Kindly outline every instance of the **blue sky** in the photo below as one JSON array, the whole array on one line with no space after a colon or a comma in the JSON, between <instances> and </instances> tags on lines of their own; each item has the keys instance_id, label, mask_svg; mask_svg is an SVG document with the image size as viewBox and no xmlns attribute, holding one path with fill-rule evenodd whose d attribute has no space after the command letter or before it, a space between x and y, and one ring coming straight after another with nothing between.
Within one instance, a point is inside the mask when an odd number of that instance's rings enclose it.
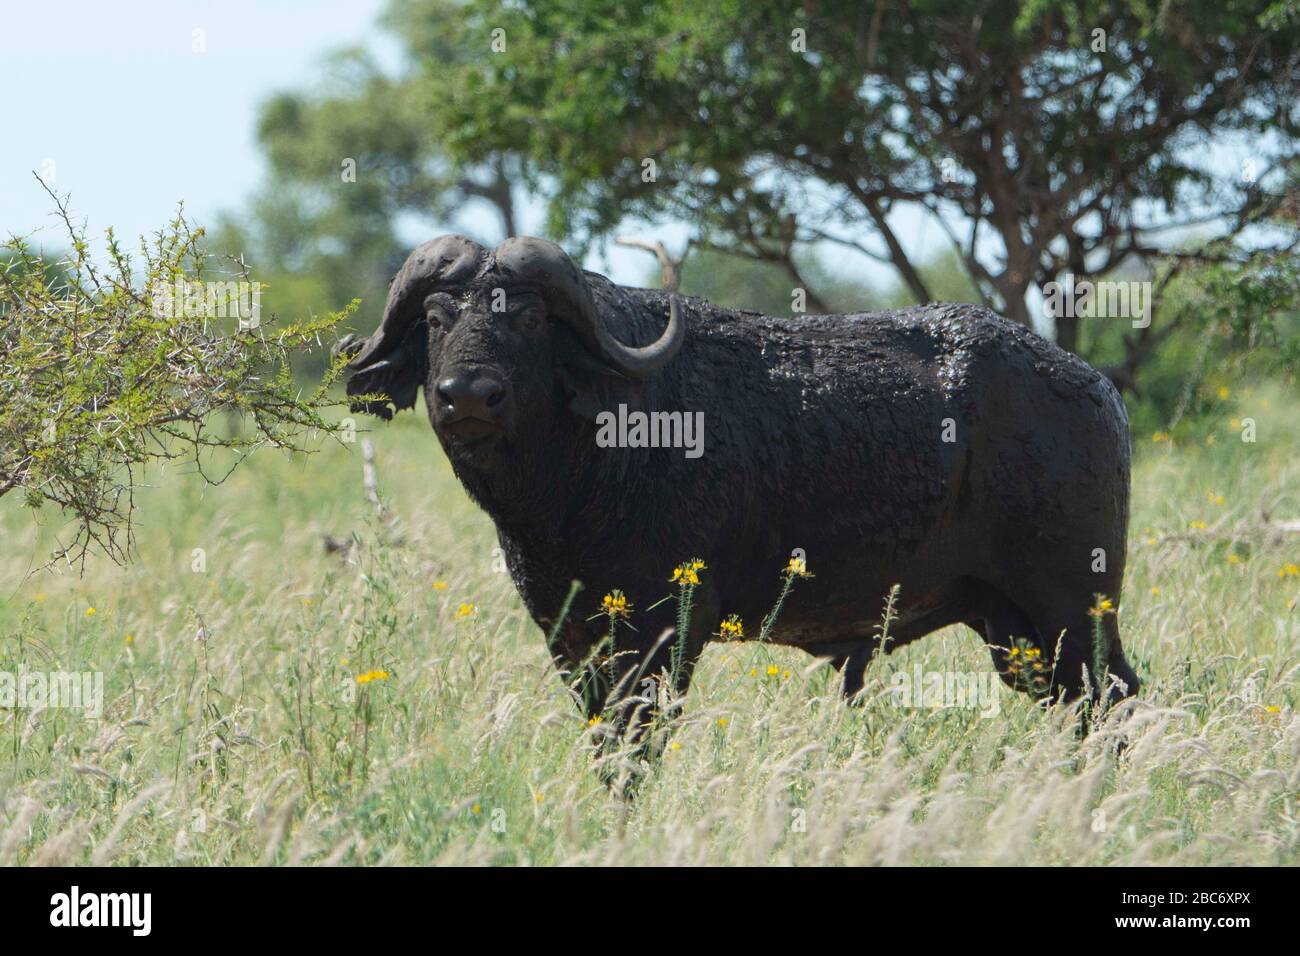
<instances>
[{"instance_id":1,"label":"blue sky","mask_svg":"<svg viewBox=\"0 0 1300 956\"><path fill-rule=\"evenodd\" d=\"M311 2L307 0L126 0L117 4L90 0L10 0L0 15L0 104L0 234L33 232L57 244L50 222L51 202L31 173L53 170L56 191L71 194L71 207L97 235L110 224L124 237L151 232L169 219L182 198L195 221L211 223L221 209L238 209L263 177L266 168L253 139L257 105L278 89L307 87L320 76L323 56L337 47L359 44L382 48L382 37L373 25L385 1ZM193 53L194 30L205 30L206 53Z\"/></svg>"}]
</instances>

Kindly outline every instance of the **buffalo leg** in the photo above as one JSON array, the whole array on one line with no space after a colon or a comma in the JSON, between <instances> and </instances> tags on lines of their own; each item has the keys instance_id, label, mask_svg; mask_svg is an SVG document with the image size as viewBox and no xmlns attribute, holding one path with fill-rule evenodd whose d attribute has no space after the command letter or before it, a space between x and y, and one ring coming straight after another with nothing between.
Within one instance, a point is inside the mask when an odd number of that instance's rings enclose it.
<instances>
[{"instance_id":1,"label":"buffalo leg","mask_svg":"<svg viewBox=\"0 0 1300 956\"><path fill-rule=\"evenodd\" d=\"M1033 692L1039 677L1042 693L1047 690L1050 679L1046 668L1050 668L1051 648L1044 648L1040 634L1026 614L1010 601L998 595L987 600L988 606L979 620L966 622L968 626L982 634L988 647L994 667L1005 684L1013 689ZM1024 656L1025 650L1037 650L1038 656L1031 659Z\"/></svg>"},{"instance_id":2,"label":"buffalo leg","mask_svg":"<svg viewBox=\"0 0 1300 956\"><path fill-rule=\"evenodd\" d=\"M1063 620L1051 619L1046 625L1055 649L1059 643L1059 652L1055 655L1051 693L1070 701L1080 698L1090 689L1094 699L1099 697L1107 677L1095 673L1094 654L1094 635L1095 619L1087 613L1088 602L1081 603L1083 611ZM1140 691L1140 681L1123 653L1115 613L1107 613L1100 618L1107 672L1120 683L1108 688L1108 703L1113 704Z\"/></svg>"},{"instance_id":3,"label":"buffalo leg","mask_svg":"<svg viewBox=\"0 0 1300 956\"><path fill-rule=\"evenodd\" d=\"M861 706L862 702L861 692L865 684L865 670L871 660L878 643L873 641L860 645L847 655L843 668L843 696L851 706Z\"/></svg>"},{"instance_id":4,"label":"buffalo leg","mask_svg":"<svg viewBox=\"0 0 1300 956\"><path fill-rule=\"evenodd\" d=\"M861 693L865 685L865 671L881 648L880 634L873 634L858 641L815 646L807 649L812 653L829 658L830 662L842 675L842 695L850 705L857 706L862 704ZM895 624L890 630L885 650L891 651L952 622L949 610L941 609L905 624Z\"/></svg>"}]
</instances>

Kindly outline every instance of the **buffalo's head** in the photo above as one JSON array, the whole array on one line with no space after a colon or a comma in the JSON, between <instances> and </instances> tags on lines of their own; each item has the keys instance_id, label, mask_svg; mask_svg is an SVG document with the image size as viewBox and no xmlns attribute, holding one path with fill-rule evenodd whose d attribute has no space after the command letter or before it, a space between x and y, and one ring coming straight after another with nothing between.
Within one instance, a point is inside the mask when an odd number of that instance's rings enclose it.
<instances>
[{"instance_id":1,"label":"buffalo's head","mask_svg":"<svg viewBox=\"0 0 1300 956\"><path fill-rule=\"evenodd\" d=\"M624 344L612 330L628 337L630 317L612 314L609 305L601 307L586 276L556 244L540 238L514 237L491 251L462 236L447 236L423 244L412 252L392 282L380 327L367 341L340 345L351 355L348 394L382 397L354 405L356 409L391 418L390 403L398 409L413 407L418 387L423 386L431 423L454 463L491 459L514 446L549 438L561 428L563 416L592 418L621 384L631 388L666 365L680 351L686 331L674 297L671 301L667 326L655 342L640 348Z\"/></svg>"}]
</instances>

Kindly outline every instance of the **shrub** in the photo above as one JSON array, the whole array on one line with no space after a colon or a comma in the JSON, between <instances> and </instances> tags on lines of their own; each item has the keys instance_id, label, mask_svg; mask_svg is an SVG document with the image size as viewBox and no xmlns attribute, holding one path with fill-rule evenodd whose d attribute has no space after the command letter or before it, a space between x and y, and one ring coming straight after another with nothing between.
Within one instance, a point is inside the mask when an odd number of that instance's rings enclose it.
<instances>
[{"instance_id":1,"label":"shrub","mask_svg":"<svg viewBox=\"0 0 1300 956\"><path fill-rule=\"evenodd\" d=\"M180 213L150 240L141 239L137 264L109 229L105 262L93 262L84 227L73 226L64 200L52 193L72 251L53 259L18 236L0 246L0 495L18 491L32 509L54 504L77 523L73 540L60 543L54 557L84 562L88 548L97 547L119 561L130 555L135 492L142 466L153 460L193 459L206 481L224 480L208 473L216 449L234 450L236 463L261 444L298 449L309 431L332 432L337 428L322 417L343 360L332 361L323 380L308 393L293 379L290 360L322 346L325 336L356 309L356 301L342 311L283 325L247 309L232 318L221 296L231 288L260 292L240 260L215 260L201 250L202 233ZM213 415L220 412L252 428L215 428ZM198 289L192 302L163 292Z\"/></svg>"}]
</instances>

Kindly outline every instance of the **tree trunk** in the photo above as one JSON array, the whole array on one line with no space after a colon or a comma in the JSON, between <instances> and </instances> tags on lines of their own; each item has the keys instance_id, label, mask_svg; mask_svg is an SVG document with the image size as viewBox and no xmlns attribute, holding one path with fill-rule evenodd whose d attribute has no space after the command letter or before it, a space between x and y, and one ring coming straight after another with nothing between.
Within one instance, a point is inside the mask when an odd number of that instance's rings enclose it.
<instances>
[{"instance_id":1,"label":"tree trunk","mask_svg":"<svg viewBox=\"0 0 1300 956\"><path fill-rule=\"evenodd\" d=\"M1058 346L1073 353L1078 354L1079 338L1079 320L1077 316L1060 316L1055 318L1055 341Z\"/></svg>"},{"instance_id":2,"label":"tree trunk","mask_svg":"<svg viewBox=\"0 0 1300 956\"><path fill-rule=\"evenodd\" d=\"M1021 324L1032 327L1028 309L1025 299L1026 288L1023 284L1012 281L1004 274L997 283L997 287L1002 300L1003 315L1008 318Z\"/></svg>"}]
</instances>

